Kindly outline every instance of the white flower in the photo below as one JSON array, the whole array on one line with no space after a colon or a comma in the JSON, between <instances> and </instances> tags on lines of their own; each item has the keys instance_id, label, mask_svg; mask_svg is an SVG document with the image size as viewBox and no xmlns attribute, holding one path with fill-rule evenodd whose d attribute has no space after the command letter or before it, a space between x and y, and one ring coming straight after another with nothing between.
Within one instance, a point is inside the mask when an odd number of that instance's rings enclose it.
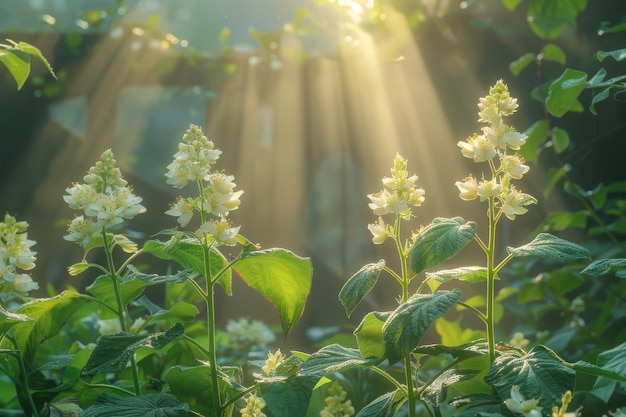
<instances>
[{"instance_id":1,"label":"white flower","mask_svg":"<svg viewBox=\"0 0 626 417\"><path fill-rule=\"evenodd\" d=\"M101 231L97 224L87 219L82 215L81 215L74 218L69 224L67 228L68 234L64 236L64 240L75 242L84 247L88 245L96 235L98 235Z\"/></svg>"},{"instance_id":2,"label":"white flower","mask_svg":"<svg viewBox=\"0 0 626 417\"><path fill-rule=\"evenodd\" d=\"M515 413L520 413L524 415L524 417L542 417L542 412L541 414L542 407L538 406L538 400L534 399L526 400L517 387L512 386L510 392L511 398L505 400L505 404L509 410Z\"/></svg>"},{"instance_id":3,"label":"white flower","mask_svg":"<svg viewBox=\"0 0 626 417\"><path fill-rule=\"evenodd\" d=\"M224 219L218 220L210 220L201 225L197 232L198 235L206 234L210 236L215 243L219 245L222 244L232 246L237 244L237 237L240 227L241 226L231 227L232 225L230 222Z\"/></svg>"},{"instance_id":4,"label":"white flower","mask_svg":"<svg viewBox=\"0 0 626 417\"><path fill-rule=\"evenodd\" d=\"M462 154L466 157L472 159L476 162L482 162L490 160L496 156L497 152L490 140L483 135L476 135L476 134L463 141L459 141L457 144L461 149Z\"/></svg>"},{"instance_id":5,"label":"white flower","mask_svg":"<svg viewBox=\"0 0 626 417\"><path fill-rule=\"evenodd\" d=\"M468 201L476 199L478 195L478 184L476 179L471 176L467 176L463 181L459 181L455 182L455 185L458 189L460 193L459 196L462 200Z\"/></svg>"},{"instance_id":6,"label":"white flower","mask_svg":"<svg viewBox=\"0 0 626 417\"><path fill-rule=\"evenodd\" d=\"M171 205L170 209L165 212L165 214L172 216L178 217L177 222L183 227L187 225L191 220L193 216L193 212L194 208L188 199L182 197L178 197L176 201Z\"/></svg>"},{"instance_id":7,"label":"white flower","mask_svg":"<svg viewBox=\"0 0 626 417\"><path fill-rule=\"evenodd\" d=\"M477 190L477 194L481 201L483 201L493 197L496 197L500 195L502 191L502 186L494 179L487 181L484 180L479 183Z\"/></svg>"},{"instance_id":8,"label":"white flower","mask_svg":"<svg viewBox=\"0 0 626 417\"><path fill-rule=\"evenodd\" d=\"M511 178L517 179L521 179L523 175L529 171L529 167L526 165L524 165L524 158L517 154L512 155L502 155L501 162L501 169L505 171Z\"/></svg>"},{"instance_id":9,"label":"white flower","mask_svg":"<svg viewBox=\"0 0 626 417\"><path fill-rule=\"evenodd\" d=\"M387 204L387 199L386 197L388 193L382 192L384 193L380 193L368 194L367 197L372 201L368 205L375 215L384 215L390 213L390 210Z\"/></svg>"},{"instance_id":10,"label":"white flower","mask_svg":"<svg viewBox=\"0 0 626 417\"><path fill-rule=\"evenodd\" d=\"M503 213L511 220L515 219L516 215L520 215L525 214L528 210L524 206L538 202L535 198L529 195L516 190L515 187L512 186L504 198L504 202L502 208Z\"/></svg>"},{"instance_id":11,"label":"white flower","mask_svg":"<svg viewBox=\"0 0 626 417\"><path fill-rule=\"evenodd\" d=\"M375 223L367 225L369 229L373 236L372 240L374 244L382 244L386 240L388 236L385 224L382 217L378 217L378 219Z\"/></svg>"},{"instance_id":12,"label":"white flower","mask_svg":"<svg viewBox=\"0 0 626 417\"><path fill-rule=\"evenodd\" d=\"M19 274L9 273L4 275L4 280L8 285L10 290L22 296L26 296L29 291L35 290L39 288L38 283L33 281L31 277L27 274Z\"/></svg>"}]
</instances>

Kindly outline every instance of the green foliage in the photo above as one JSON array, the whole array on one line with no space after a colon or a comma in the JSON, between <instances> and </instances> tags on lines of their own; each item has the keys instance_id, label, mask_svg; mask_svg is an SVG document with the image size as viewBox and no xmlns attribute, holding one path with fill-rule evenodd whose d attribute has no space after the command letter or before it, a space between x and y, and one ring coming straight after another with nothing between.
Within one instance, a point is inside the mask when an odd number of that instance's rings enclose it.
<instances>
[{"instance_id":1,"label":"green foliage","mask_svg":"<svg viewBox=\"0 0 626 417\"><path fill-rule=\"evenodd\" d=\"M23 86L30 74L30 58L33 57L39 60L46 68L53 77L57 78L51 66L38 48L26 42L16 42L8 39L9 44L0 44L0 60L7 68L17 84L17 89L20 90Z\"/></svg>"}]
</instances>

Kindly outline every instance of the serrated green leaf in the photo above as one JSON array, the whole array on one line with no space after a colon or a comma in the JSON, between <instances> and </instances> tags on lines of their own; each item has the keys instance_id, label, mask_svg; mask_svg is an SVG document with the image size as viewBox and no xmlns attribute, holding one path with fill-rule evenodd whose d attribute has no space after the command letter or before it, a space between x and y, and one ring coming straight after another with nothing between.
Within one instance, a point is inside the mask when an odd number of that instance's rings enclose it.
<instances>
[{"instance_id":1,"label":"serrated green leaf","mask_svg":"<svg viewBox=\"0 0 626 417\"><path fill-rule=\"evenodd\" d=\"M376 263L371 263L364 266L347 281L339 292L339 300L346 310L346 314L349 318L355 309L365 296L369 293L376 283L382 270L385 268L385 261L381 260Z\"/></svg>"},{"instance_id":2,"label":"serrated green leaf","mask_svg":"<svg viewBox=\"0 0 626 417\"><path fill-rule=\"evenodd\" d=\"M462 267L450 270L443 270L425 274L428 281L427 283L433 292L439 287L439 285L456 279L457 280L473 283L483 282L487 280L487 269L483 267L477 267Z\"/></svg>"},{"instance_id":3,"label":"serrated green leaf","mask_svg":"<svg viewBox=\"0 0 626 417\"><path fill-rule=\"evenodd\" d=\"M19 49L27 54L36 58L44 65L49 73L56 79L56 75L54 72L52 67L46 59L38 48L26 42L21 41L16 45Z\"/></svg>"},{"instance_id":4,"label":"serrated green leaf","mask_svg":"<svg viewBox=\"0 0 626 417\"><path fill-rule=\"evenodd\" d=\"M179 323L177 323L165 332L144 335L140 334L132 334L123 332L111 335L105 335L100 338L95 348L92 352L87 362L80 375L94 375L102 373L115 372L119 372L126 368L128 362L136 350L142 347L147 347L157 350L167 345L170 341L184 333L184 327Z\"/></svg>"},{"instance_id":5,"label":"serrated green leaf","mask_svg":"<svg viewBox=\"0 0 626 417\"><path fill-rule=\"evenodd\" d=\"M274 417L305 417L313 389L319 380L319 376L294 376L285 380L270 382L262 382L258 384L267 407L271 412Z\"/></svg>"},{"instance_id":6,"label":"serrated green leaf","mask_svg":"<svg viewBox=\"0 0 626 417\"><path fill-rule=\"evenodd\" d=\"M394 364L418 346L419 342L424 334L437 318L442 316L460 299L461 291L455 288L453 291L439 291L434 294L416 294L409 298L406 303L399 306L388 318L383 326L383 336L386 354L389 359L390 364Z\"/></svg>"},{"instance_id":7,"label":"serrated green leaf","mask_svg":"<svg viewBox=\"0 0 626 417\"><path fill-rule=\"evenodd\" d=\"M544 46L543 51L543 55L545 60L547 60L559 63L564 66L566 62L566 56L563 50L558 46L552 43L549 43Z\"/></svg>"},{"instance_id":8,"label":"serrated green leaf","mask_svg":"<svg viewBox=\"0 0 626 417\"><path fill-rule=\"evenodd\" d=\"M516 60L509 64L509 70L512 74L516 76L525 68L530 64L535 62L536 58L535 54L531 53L525 53Z\"/></svg>"},{"instance_id":9,"label":"serrated green leaf","mask_svg":"<svg viewBox=\"0 0 626 417\"><path fill-rule=\"evenodd\" d=\"M598 51L596 55L597 59L601 62L608 57L610 57L619 62L625 59L626 59L626 48L616 50L608 51Z\"/></svg>"},{"instance_id":10,"label":"serrated green leaf","mask_svg":"<svg viewBox=\"0 0 626 417\"><path fill-rule=\"evenodd\" d=\"M622 378L626 377L626 342L625 342L613 348L603 352L598 355L597 366L603 369L617 374ZM594 390L613 385L618 381L612 377L601 376L596 381L593 388Z\"/></svg>"},{"instance_id":11,"label":"serrated green leaf","mask_svg":"<svg viewBox=\"0 0 626 417\"><path fill-rule=\"evenodd\" d=\"M522 155L525 160L535 164L537 163L540 152L544 144L548 139L548 122L545 120L540 120L531 125L524 133L527 137L526 143L518 152Z\"/></svg>"},{"instance_id":12,"label":"serrated green leaf","mask_svg":"<svg viewBox=\"0 0 626 417\"><path fill-rule=\"evenodd\" d=\"M494 387L501 398L505 399L510 398L510 391L512 386L518 386L522 395L528 400L533 398L537 400L539 405L547 410L561 403L561 396L568 390L573 391L576 377L575 371L566 366L554 357L552 352L540 345L534 348L527 354L523 356L512 352L502 352L495 360L485 378L486 382Z\"/></svg>"},{"instance_id":13,"label":"serrated green leaf","mask_svg":"<svg viewBox=\"0 0 626 417\"><path fill-rule=\"evenodd\" d=\"M278 248L259 251L254 251L249 253L235 264L233 268L243 281L270 301L278 310L284 335L289 333L302 315L311 286L312 272L311 262L309 258L300 257L287 250Z\"/></svg>"},{"instance_id":14,"label":"serrated green leaf","mask_svg":"<svg viewBox=\"0 0 626 417\"><path fill-rule=\"evenodd\" d=\"M476 339L469 342L456 346L451 346L438 344L424 345L418 347L413 351L416 353L434 356L449 355L455 358L463 360L475 357L479 357L489 353L485 339Z\"/></svg>"},{"instance_id":15,"label":"serrated green leaf","mask_svg":"<svg viewBox=\"0 0 626 417\"><path fill-rule=\"evenodd\" d=\"M331 344L310 355L308 359L300 366L300 373L303 375L319 377L346 370L354 367L375 365L376 360L372 358L364 358L358 349L347 348L337 344Z\"/></svg>"},{"instance_id":16,"label":"serrated green leaf","mask_svg":"<svg viewBox=\"0 0 626 417\"><path fill-rule=\"evenodd\" d=\"M590 254L585 248L579 245L557 237L547 233L540 233L535 239L526 245L517 248L507 247L507 251L515 257L532 256L538 256L548 260L570 261L575 260L585 260L590 259Z\"/></svg>"},{"instance_id":17,"label":"serrated green leaf","mask_svg":"<svg viewBox=\"0 0 626 417\"><path fill-rule=\"evenodd\" d=\"M552 141L555 151L559 154L563 152L569 147L570 141L570 137L567 131L561 128L557 127L552 127Z\"/></svg>"},{"instance_id":18,"label":"serrated green leaf","mask_svg":"<svg viewBox=\"0 0 626 417\"><path fill-rule=\"evenodd\" d=\"M398 391L392 391L378 397L361 409L354 417L390 417L394 415L393 409L399 405L398 403L403 400Z\"/></svg>"},{"instance_id":19,"label":"serrated green leaf","mask_svg":"<svg viewBox=\"0 0 626 417\"><path fill-rule=\"evenodd\" d=\"M581 106L578 101L578 97L586 85L587 75L585 72L566 68L561 76L550 84L548 96L545 101L546 106L549 112L556 117L561 117L571 110L575 110L576 106Z\"/></svg>"},{"instance_id":20,"label":"serrated green leaf","mask_svg":"<svg viewBox=\"0 0 626 417\"><path fill-rule=\"evenodd\" d=\"M415 273L419 273L425 270L436 266L455 255L473 239L476 233L476 224L473 222L467 222L461 217L453 218L435 218L431 223L421 230L417 236L410 255L412 269Z\"/></svg>"},{"instance_id":21,"label":"serrated green leaf","mask_svg":"<svg viewBox=\"0 0 626 417\"><path fill-rule=\"evenodd\" d=\"M161 259L173 260L186 269L194 269L199 275L204 275L204 261L203 248L197 240L188 238L181 238L180 235L175 235L167 242L162 242L154 240L148 241L144 244L143 250ZM228 265L228 260L216 249L211 247L209 253L209 263L211 275L215 276ZM218 282L228 296L232 295L232 273L230 269L222 274Z\"/></svg>"},{"instance_id":22,"label":"serrated green leaf","mask_svg":"<svg viewBox=\"0 0 626 417\"><path fill-rule=\"evenodd\" d=\"M369 312L363 319L357 328L354 333L356 337L358 347L363 358L375 358L379 363L386 358L384 345L382 328L385 322L391 314L390 312Z\"/></svg>"},{"instance_id":23,"label":"serrated green leaf","mask_svg":"<svg viewBox=\"0 0 626 417\"><path fill-rule=\"evenodd\" d=\"M626 259L622 258L617 258L615 259L603 259L597 260L592 262L584 268L581 272L583 274L592 277L597 277L625 269L626 269Z\"/></svg>"},{"instance_id":24,"label":"serrated green leaf","mask_svg":"<svg viewBox=\"0 0 626 417\"><path fill-rule=\"evenodd\" d=\"M457 384L462 381L470 379L478 374L480 371L472 370L448 369L441 374L436 378L428 383L425 389L421 392L420 399L437 410L445 400L447 395L448 388L453 385Z\"/></svg>"},{"instance_id":25,"label":"serrated green leaf","mask_svg":"<svg viewBox=\"0 0 626 417\"><path fill-rule=\"evenodd\" d=\"M81 413L79 417L184 417L188 415L189 405L182 403L173 395L164 393L143 395L131 397L123 397L110 395L105 393L100 395L94 404Z\"/></svg>"}]
</instances>

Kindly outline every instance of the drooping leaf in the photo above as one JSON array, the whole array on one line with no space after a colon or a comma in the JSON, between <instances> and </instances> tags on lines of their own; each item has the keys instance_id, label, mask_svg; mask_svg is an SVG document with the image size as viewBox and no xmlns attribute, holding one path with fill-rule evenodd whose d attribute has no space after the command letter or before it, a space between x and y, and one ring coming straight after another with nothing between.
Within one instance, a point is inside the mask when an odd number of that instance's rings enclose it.
<instances>
[{"instance_id":1,"label":"drooping leaf","mask_svg":"<svg viewBox=\"0 0 626 417\"><path fill-rule=\"evenodd\" d=\"M585 248L579 245L547 233L540 233L529 243L523 246L517 248L507 247L507 251L516 257L531 256L538 256L548 260L570 261L577 260L586 260L590 259L590 254Z\"/></svg>"},{"instance_id":2,"label":"drooping leaf","mask_svg":"<svg viewBox=\"0 0 626 417\"><path fill-rule=\"evenodd\" d=\"M375 364L375 359L369 358L365 360L358 349L347 348L337 344L332 344L324 347L310 356L300 367L300 372L302 375L317 376L319 377L337 372L340 372L354 367L363 366L367 366Z\"/></svg>"},{"instance_id":3,"label":"drooping leaf","mask_svg":"<svg viewBox=\"0 0 626 417\"><path fill-rule=\"evenodd\" d=\"M376 283L382 270L385 268L385 261L381 260L376 263L371 263L364 266L347 281L339 292L339 299L346 311L347 316L350 317L355 309L365 296L369 293Z\"/></svg>"},{"instance_id":4,"label":"drooping leaf","mask_svg":"<svg viewBox=\"0 0 626 417\"><path fill-rule=\"evenodd\" d=\"M102 373L115 372L119 372L126 368L128 362L135 351L141 347L147 347L157 350L167 345L170 341L184 333L184 327L179 323L177 323L165 332L144 335L142 334L119 333L110 335L105 335L100 338L81 373L83 375L94 375Z\"/></svg>"},{"instance_id":5,"label":"drooping leaf","mask_svg":"<svg viewBox=\"0 0 626 417\"><path fill-rule=\"evenodd\" d=\"M435 321L444 314L460 299L461 291L456 289L452 291L439 291L434 294L416 294L409 298L406 303L399 306L388 318L383 326L383 336L386 354L389 359L390 364L394 364L418 346L419 342L426 331Z\"/></svg>"},{"instance_id":6,"label":"drooping leaf","mask_svg":"<svg viewBox=\"0 0 626 417\"><path fill-rule=\"evenodd\" d=\"M560 77L550 84L549 92L545 102L548 111L555 117L561 117L575 106L578 101L578 97L586 85L587 75L585 72L566 68Z\"/></svg>"},{"instance_id":7,"label":"drooping leaf","mask_svg":"<svg viewBox=\"0 0 626 417\"><path fill-rule=\"evenodd\" d=\"M375 358L379 363L386 358L382 328L385 322L391 314L390 312L369 312L363 319L357 328L354 333L356 337L358 347L363 358Z\"/></svg>"},{"instance_id":8,"label":"drooping leaf","mask_svg":"<svg viewBox=\"0 0 626 417\"><path fill-rule=\"evenodd\" d=\"M278 310L284 335L288 335L302 314L311 287L312 269L310 259L298 256L287 250L278 248L251 252L237 262L233 268L243 281L270 301Z\"/></svg>"},{"instance_id":9,"label":"drooping leaf","mask_svg":"<svg viewBox=\"0 0 626 417\"><path fill-rule=\"evenodd\" d=\"M516 76L525 68L530 64L536 61L536 56L532 53L525 53L516 60L509 64L509 70L512 74Z\"/></svg>"},{"instance_id":10,"label":"drooping leaf","mask_svg":"<svg viewBox=\"0 0 626 417\"><path fill-rule=\"evenodd\" d=\"M450 270L443 270L431 273L425 273L426 277L428 280L428 284L432 291L434 291L442 284L456 279L472 283L483 282L487 280L487 269L483 267L462 267Z\"/></svg>"},{"instance_id":11,"label":"drooping leaf","mask_svg":"<svg viewBox=\"0 0 626 417\"><path fill-rule=\"evenodd\" d=\"M510 398L510 390L513 385L518 386L522 395L527 399L537 399L540 406L549 411L552 406L561 404L561 395L569 390L573 392L576 376L576 372L555 358L555 354L539 344L524 356L510 351L500 353L493 363L485 378L486 382L494 387L502 399Z\"/></svg>"},{"instance_id":12,"label":"drooping leaf","mask_svg":"<svg viewBox=\"0 0 626 417\"><path fill-rule=\"evenodd\" d=\"M441 374L427 385L420 395L420 399L432 407L436 409L443 403L447 395L448 388L453 385L457 384L462 381L470 379L479 373L480 371L472 370L448 369Z\"/></svg>"},{"instance_id":13,"label":"drooping leaf","mask_svg":"<svg viewBox=\"0 0 626 417\"><path fill-rule=\"evenodd\" d=\"M18 323L25 322L30 322L35 321L34 319L25 315L13 313L6 310L0 305L0 338L9 331L11 327Z\"/></svg>"},{"instance_id":14,"label":"drooping leaf","mask_svg":"<svg viewBox=\"0 0 626 417\"><path fill-rule=\"evenodd\" d=\"M473 239L476 233L476 224L473 222L467 222L460 217L453 218L436 218L427 226L419 232L410 254L412 271L418 273L438 265L456 254Z\"/></svg>"},{"instance_id":15,"label":"drooping leaf","mask_svg":"<svg viewBox=\"0 0 626 417\"><path fill-rule=\"evenodd\" d=\"M188 238L182 238L175 234L168 242L162 242L154 240L148 241L144 244L143 250L161 259L173 260L186 269L192 269L200 275L204 275L204 258L202 245L197 240ZM209 251L209 264L211 276L217 275L228 263L227 259L216 249L211 247ZM223 288L227 295L232 295L232 272L227 269L221 276L218 282Z\"/></svg>"},{"instance_id":16,"label":"drooping leaf","mask_svg":"<svg viewBox=\"0 0 626 417\"><path fill-rule=\"evenodd\" d=\"M188 415L189 407L186 403L182 403L173 395L164 393L127 397L116 396L104 393L100 395L94 404L80 413L80 417L184 417Z\"/></svg>"},{"instance_id":17,"label":"drooping leaf","mask_svg":"<svg viewBox=\"0 0 626 417\"><path fill-rule=\"evenodd\" d=\"M29 55L18 49L0 49L0 62L2 62L10 72L17 84L17 89L20 90L26 81L30 73L30 60Z\"/></svg>"},{"instance_id":18,"label":"drooping leaf","mask_svg":"<svg viewBox=\"0 0 626 417\"><path fill-rule=\"evenodd\" d=\"M625 269L626 269L626 258L617 258L615 259L603 259L597 260L592 262L584 268L581 272L583 274L592 277L597 277Z\"/></svg>"}]
</instances>

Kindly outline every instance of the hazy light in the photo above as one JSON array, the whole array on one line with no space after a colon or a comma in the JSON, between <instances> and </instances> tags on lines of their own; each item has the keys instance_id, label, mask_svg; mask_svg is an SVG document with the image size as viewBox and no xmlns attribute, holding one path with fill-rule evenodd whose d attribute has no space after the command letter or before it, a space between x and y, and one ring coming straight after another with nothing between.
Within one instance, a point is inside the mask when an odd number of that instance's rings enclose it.
<instances>
[{"instance_id":1,"label":"hazy light","mask_svg":"<svg viewBox=\"0 0 626 417\"><path fill-rule=\"evenodd\" d=\"M46 23L50 25L54 25L56 23L56 19L52 16L47 14L42 16L42 20Z\"/></svg>"}]
</instances>

